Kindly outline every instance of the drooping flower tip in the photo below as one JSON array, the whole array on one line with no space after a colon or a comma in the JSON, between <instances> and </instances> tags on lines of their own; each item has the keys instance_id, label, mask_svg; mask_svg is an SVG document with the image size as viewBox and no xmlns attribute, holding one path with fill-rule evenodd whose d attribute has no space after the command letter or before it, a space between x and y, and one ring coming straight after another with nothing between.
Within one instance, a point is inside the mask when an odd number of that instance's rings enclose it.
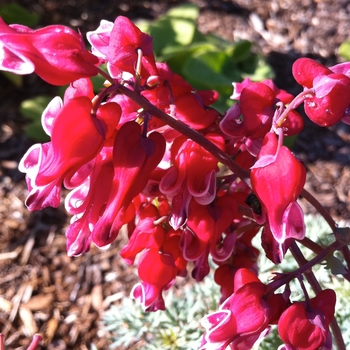
<instances>
[{"instance_id":1,"label":"drooping flower tip","mask_svg":"<svg viewBox=\"0 0 350 350\"><path fill-rule=\"evenodd\" d=\"M69 28L61 25L53 25L35 30L22 25L7 25L0 17L0 50L1 54L0 69L6 71L21 75L35 72L39 76L49 84L61 86L66 85L80 78L94 76L98 73L98 69L99 59L86 49L81 35Z\"/></svg>"}]
</instances>

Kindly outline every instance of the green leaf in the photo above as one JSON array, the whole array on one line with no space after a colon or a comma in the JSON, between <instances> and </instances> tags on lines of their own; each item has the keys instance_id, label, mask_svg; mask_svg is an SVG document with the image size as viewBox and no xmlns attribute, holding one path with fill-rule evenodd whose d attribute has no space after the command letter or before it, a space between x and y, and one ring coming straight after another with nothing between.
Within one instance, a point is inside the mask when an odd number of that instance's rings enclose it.
<instances>
[{"instance_id":1,"label":"green leaf","mask_svg":"<svg viewBox=\"0 0 350 350\"><path fill-rule=\"evenodd\" d=\"M333 275L344 274L348 273L347 272L347 271L340 259L336 258L335 256L331 255L326 260L325 268L329 270L330 270Z\"/></svg>"},{"instance_id":2,"label":"green leaf","mask_svg":"<svg viewBox=\"0 0 350 350\"><path fill-rule=\"evenodd\" d=\"M194 87L204 89L221 89L219 90L225 89L232 90L232 80L225 76L221 74L223 66L227 63L227 57L224 52L212 51L208 51L195 56L188 59L183 65L183 70L185 77Z\"/></svg>"},{"instance_id":3,"label":"green leaf","mask_svg":"<svg viewBox=\"0 0 350 350\"><path fill-rule=\"evenodd\" d=\"M142 31L146 32L154 38L153 43L153 48L156 55L161 55L164 48L175 46L186 46L192 43L194 39L199 40L203 40L203 36L198 32L196 25L196 20L198 17L199 12L197 6L190 4L186 4L170 10L156 22L140 21L137 24Z\"/></svg>"},{"instance_id":4,"label":"green leaf","mask_svg":"<svg viewBox=\"0 0 350 350\"><path fill-rule=\"evenodd\" d=\"M171 9L167 12L166 16L175 18L179 18L191 20L194 22L198 19L199 14L199 10L197 6L193 4L183 4L185 5L178 6L172 9Z\"/></svg>"},{"instance_id":5,"label":"green leaf","mask_svg":"<svg viewBox=\"0 0 350 350\"><path fill-rule=\"evenodd\" d=\"M0 7L0 17L8 24L21 24L33 28L39 23L40 17L38 14L28 12L24 7L14 3L11 3Z\"/></svg>"},{"instance_id":6,"label":"green leaf","mask_svg":"<svg viewBox=\"0 0 350 350\"><path fill-rule=\"evenodd\" d=\"M338 51L339 55L346 59L346 60L350 60L350 41L344 41L340 46Z\"/></svg>"},{"instance_id":7,"label":"green leaf","mask_svg":"<svg viewBox=\"0 0 350 350\"><path fill-rule=\"evenodd\" d=\"M174 72L183 76L184 76L183 70L183 66L187 60L202 53L209 51L214 51L215 47L211 44L207 43L195 43L186 48L182 46L169 46L164 49L160 58L159 59L166 62L171 68Z\"/></svg>"},{"instance_id":8,"label":"green leaf","mask_svg":"<svg viewBox=\"0 0 350 350\"><path fill-rule=\"evenodd\" d=\"M33 140L41 142L45 142L49 141L49 137L44 131L41 124L41 116L48 103L51 101L52 97L44 95L42 95L34 98L23 101L20 106L20 112L26 117L31 120L31 123L24 129L29 138L33 139Z\"/></svg>"},{"instance_id":9,"label":"green leaf","mask_svg":"<svg viewBox=\"0 0 350 350\"><path fill-rule=\"evenodd\" d=\"M242 72L242 77L245 78L249 78L253 81L261 81L265 79L270 79L274 77L274 72L271 67L267 64L264 58L256 56L257 57L253 57L254 64L253 62L253 64L249 62L249 60L242 66L238 66L241 68Z\"/></svg>"},{"instance_id":10,"label":"green leaf","mask_svg":"<svg viewBox=\"0 0 350 350\"><path fill-rule=\"evenodd\" d=\"M103 85L106 80L103 76L99 75L97 75L90 78L92 82L94 90L94 91L96 94L100 92Z\"/></svg>"},{"instance_id":11,"label":"green leaf","mask_svg":"<svg viewBox=\"0 0 350 350\"><path fill-rule=\"evenodd\" d=\"M36 121L40 121L42 113L46 107L48 103L52 100L52 97L45 95L41 95L24 101L23 101L20 106L20 112L26 117L30 119L35 122Z\"/></svg>"},{"instance_id":12,"label":"green leaf","mask_svg":"<svg viewBox=\"0 0 350 350\"><path fill-rule=\"evenodd\" d=\"M238 62L236 63L245 61L248 57L252 55L251 50L252 44L250 41L246 40L242 40L242 41L237 42L234 44L227 47L225 51L232 59L233 61Z\"/></svg>"},{"instance_id":13,"label":"green leaf","mask_svg":"<svg viewBox=\"0 0 350 350\"><path fill-rule=\"evenodd\" d=\"M349 245L350 243L350 227L337 227L335 234L337 241L341 242L346 245Z\"/></svg>"},{"instance_id":14,"label":"green leaf","mask_svg":"<svg viewBox=\"0 0 350 350\"><path fill-rule=\"evenodd\" d=\"M41 122L34 122L25 127L25 132L30 139L40 142L47 142L51 139L50 138L44 131L42 127Z\"/></svg>"}]
</instances>

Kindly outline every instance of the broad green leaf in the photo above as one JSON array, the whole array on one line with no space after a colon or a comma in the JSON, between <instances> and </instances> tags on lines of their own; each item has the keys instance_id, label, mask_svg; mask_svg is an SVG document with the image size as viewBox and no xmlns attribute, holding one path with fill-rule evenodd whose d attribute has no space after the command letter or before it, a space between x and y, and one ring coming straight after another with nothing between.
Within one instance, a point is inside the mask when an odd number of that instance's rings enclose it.
<instances>
[{"instance_id":1,"label":"broad green leaf","mask_svg":"<svg viewBox=\"0 0 350 350\"><path fill-rule=\"evenodd\" d=\"M198 7L191 4L186 4L170 10L156 22L144 21L136 22L139 28L153 37L153 48L156 55L161 55L163 48L177 46L186 46L192 43L196 38L196 41L203 40L203 36L199 32L196 26L196 20L198 17Z\"/></svg>"},{"instance_id":2,"label":"broad green leaf","mask_svg":"<svg viewBox=\"0 0 350 350\"><path fill-rule=\"evenodd\" d=\"M185 5L178 6L174 8L169 10L166 14L166 16L170 17L188 19L194 21L192 22L196 21L199 15L199 10L197 6L193 4L183 4Z\"/></svg>"},{"instance_id":3,"label":"broad green leaf","mask_svg":"<svg viewBox=\"0 0 350 350\"><path fill-rule=\"evenodd\" d=\"M291 136L289 137L284 137L283 142L284 146L289 147L287 148L292 149L295 144L296 140L297 140L297 136Z\"/></svg>"},{"instance_id":4,"label":"broad green leaf","mask_svg":"<svg viewBox=\"0 0 350 350\"><path fill-rule=\"evenodd\" d=\"M220 50L225 51L228 46L232 45L232 43L220 37L213 34L207 34L206 33L205 38L208 43L210 43Z\"/></svg>"},{"instance_id":5,"label":"broad green leaf","mask_svg":"<svg viewBox=\"0 0 350 350\"><path fill-rule=\"evenodd\" d=\"M176 39L176 35L171 23L168 19L164 19L157 22L152 25L147 32L153 37L153 46L154 52L156 56L161 54L163 49L168 46L180 46Z\"/></svg>"},{"instance_id":6,"label":"broad green leaf","mask_svg":"<svg viewBox=\"0 0 350 350\"><path fill-rule=\"evenodd\" d=\"M163 54L160 56L160 60L166 62L171 68L174 72L183 76L182 70L184 65L187 60L202 53L215 50L215 48L213 45L206 43L195 43L186 48L182 46L177 46L167 47L163 50Z\"/></svg>"},{"instance_id":7,"label":"broad green leaf","mask_svg":"<svg viewBox=\"0 0 350 350\"><path fill-rule=\"evenodd\" d=\"M346 59L346 60L350 60L350 41L344 41L340 46L338 51L339 55Z\"/></svg>"},{"instance_id":8,"label":"broad green leaf","mask_svg":"<svg viewBox=\"0 0 350 350\"><path fill-rule=\"evenodd\" d=\"M217 52L208 51L210 52L205 52L190 58L185 62L183 66L183 70L185 77L194 87L204 89L213 89L217 90L219 88L228 87L230 90L232 86L232 80L221 74L222 68L226 62L227 56L222 52Z\"/></svg>"},{"instance_id":9,"label":"broad green leaf","mask_svg":"<svg viewBox=\"0 0 350 350\"><path fill-rule=\"evenodd\" d=\"M171 26L174 32L175 36L174 38L177 43L184 46L188 45L192 42L196 28L196 23L190 20L179 18L174 18L170 20Z\"/></svg>"},{"instance_id":10,"label":"broad green leaf","mask_svg":"<svg viewBox=\"0 0 350 350\"><path fill-rule=\"evenodd\" d=\"M8 24L21 24L33 28L39 23L40 17L38 14L28 12L24 7L14 3L11 3L0 7L0 17Z\"/></svg>"},{"instance_id":11,"label":"broad green leaf","mask_svg":"<svg viewBox=\"0 0 350 350\"><path fill-rule=\"evenodd\" d=\"M229 57L231 57L236 63L245 61L248 57L252 55L251 50L252 44L250 41L246 40L242 40L228 46L225 51Z\"/></svg>"},{"instance_id":12,"label":"broad green leaf","mask_svg":"<svg viewBox=\"0 0 350 350\"><path fill-rule=\"evenodd\" d=\"M106 80L103 76L99 75L97 75L90 78L92 82L94 90L94 91L96 94L100 92L101 92L101 87L102 89Z\"/></svg>"},{"instance_id":13,"label":"broad green leaf","mask_svg":"<svg viewBox=\"0 0 350 350\"><path fill-rule=\"evenodd\" d=\"M251 62L249 60L244 64L239 66L242 72L242 78L249 78L253 81L261 81L265 79L270 79L274 77L274 72L271 67L266 62L264 58L257 56L253 56Z\"/></svg>"}]
</instances>

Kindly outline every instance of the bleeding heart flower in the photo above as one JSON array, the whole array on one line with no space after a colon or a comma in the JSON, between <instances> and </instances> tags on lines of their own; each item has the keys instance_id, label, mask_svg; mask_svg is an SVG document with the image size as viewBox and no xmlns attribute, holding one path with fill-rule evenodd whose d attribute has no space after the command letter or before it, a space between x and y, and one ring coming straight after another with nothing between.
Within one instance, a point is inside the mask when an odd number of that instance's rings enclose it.
<instances>
[{"instance_id":1,"label":"bleeding heart flower","mask_svg":"<svg viewBox=\"0 0 350 350\"><path fill-rule=\"evenodd\" d=\"M265 301L263 297L266 287L251 271L243 268L238 270L235 275L234 284L235 288L234 292L220 307L219 311L204 317L201 322L202 326L206 329L200 350L211 349L225 350L228 345L233 349L242 349L246 350L251 349L255 342L268 331L268 326L270 315L272 315L272 306Z\"/></svg>"},{"instance_id":2,"label":"bleeding heart flower","mask_svg":"<svg viewBox=\"0 0 350 350\"><path fill-rule=\"evenodd\" d=\"M310 299L309 303L305 302L296 302L284 311L280 317L278 324L278 332L284 344L280 349L314 350L323 349L332 349L332 339L329 330L329 325L334 316L336 299L336 295L333 290L327 289L318 293L315 298Z\"/></svg>"},{"instance_id":3,"label":"bleeding heart flower","mask_svg":"<svg viewBox=\"0 0 350 350\"><path fill-rule=\"evenodd\" d=\"M350 79L348 75L348 65L339 66L335 66L330 69L311 59L307 58L299 58L293 65L293 75L297 82L302 85L306 89L314 89L313 94L310 90L310 95L305 100L304 106L306 115L315 123L321 126L330 126L335 124L349 115L350 99ZM347 118L343 121L347 122Z\"/></svg>"},{"instance_id":4,"label":"bleeding heart flower","mask_svg":"<svg viewBox=\"0 0 350 350\"><path fill-rule=\"evenodd\" d=\"M306 179L306 171L303 165L296 159L288 148L284 146L279 146L276 134L272 133L267 133L264 139L262 147L258 157L258 161L251 171L251 180L253 190L266 210L268 219L268 224L275 240L281 245L289 238L303 239L305 234L305 228L302 210L296 201L302 190Z\"/></svg>"},{"instance_id":5,"label":"bleeding heart flower","mask_svg":"<svg viewBox=\"0 0 350 350\"><path fill-rule=\"evenodd\" d=\"M124 217L127 209L132 201L145 187L151 173L162 159L165 149L165 141L161 134L154 132L147 137L142 136L140 125L133 121L123 124L116 136L113 148L114 177L106 207L104 212L96 224L92 232L92 240L96 245L101 247L107 245L115 240L122 225L126 223Z\"/></svg>"},{"instance_id":6,"label":"bleeding heart flower","mask_svg":"<svg viewBox=\"0 0 350 350\"><path fill-rule=\"evenodd\" d=\"M175 279L177 271L172 255L159 252L157 248L144 251L138 265L138 270L139 276L142 282L135 285L131 292L131 296L141 302L143 307L147 311L165 310L164 300L162 296L162 291L169 289Z\"/></svg>"},{"instance_id":7,"label":"bleeding heart flower","mask_svg":"<svg viewBox=\"0 0 350 350\"><path fill-rule=\"evenodd\" d=\"M80 78L94 76L99 73L96 66L99 62L98 58L86 50L83 39L80 34L67 27L60 25L54 25L35 30L29 28L22 25L18 25L14 24L9 26L0 18L0 69L17 74L29 74L34 72L44 80L53 85L66 85Z\"/></svg>"}]
</instances>

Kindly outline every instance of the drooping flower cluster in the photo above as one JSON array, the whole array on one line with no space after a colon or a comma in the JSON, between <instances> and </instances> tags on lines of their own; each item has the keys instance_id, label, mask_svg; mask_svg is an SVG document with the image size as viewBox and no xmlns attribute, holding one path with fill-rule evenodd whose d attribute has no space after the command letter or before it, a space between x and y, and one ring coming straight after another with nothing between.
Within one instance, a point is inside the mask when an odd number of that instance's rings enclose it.
<instances>
[{"instance_id":1,"label":"drooping flower cluster","mask_svg":"<svg viewBox=\"0 0 350 350\"><path fill-rule=\"evenodd\" d=\"M214 349L225 350L229 344L231 349L251 349L256 341L270 332L271 325L278 324L278 332L284 344L280 346L278 350L304 350L331 349L332 344L329 326L334 314L336 298L334 291L329 289L321 291L316 297L305 302L297 302L291 303L284 294L273 294L267 293L267 287L249 270L242 268L237 271L234 278L234 290L232 295L225 300L218 311L205 317L201 322L206 331L203 338L201 349Z\"/></svg>"},{"instance_id":2,"label":"drooping flower cluster","mask_svg":"<svg viewBox=\"0 0 350 350\"><path fill-rule=\"evenodd\" d=\"M66 232L68 256L77 256L89 250L91 243L104 248L115 240L122 226L127 225L129 240L119 254L131 265L139 253L138 270L141 282L134 287L132 294L149 312L165 308L162 293L172 286L177 276L187 276L189 262L193 262L192 276L199 282L210 272L209 256L216 263L215 280L220 286L222 294L220 311L206 317L202 324L206 330L201 349L250 349L256 340L268 333L271 324L277 324L286 349L305 349L304 332L314 350L330 342L328 327L334 311L335 298L331 291L320 292L309 304L291 303L285 295L272 293L258 278L257 258L260 251L252 246L252 240L262 226L262 245L267 256L278 264L294 240L302 240L305 235L303 213L297 201L305 184L306 172L304 167L283 143L283 137L298 134L303 129L303 118L289 104L293 103L293 96L277 88L271 80L253 82L248 79L234 84L233 105L223 116L210 106L219 97L215 91L198 91L163 63L156 62L152 47L152 37L140 31L128 18L118 17L114 23L102 21L98 29L86 35L93 49L87 51L79 34L63 26L51 26L37 30L18 25L6 25L0 18L0 69L20 74L35 73L53 85L69 85L62 99L56 96L42 114L43 129L52 138L49 143L32 145L20 162L19 169L25 173L29 192L26 202L29 210L39 210L48 206L58 207L63 186L70 190L64 205L73 218ZM301 59L293 66L293 73L298 82L305 87L305 107L307 115L318 124L329 125L347 118L350 102L350 81L347 64L328 69L311 60ZM181 125L194 130L201 138L213 146L214 152L170 126L139 102L146 101ZM251 177L239 176L219 162L217 154L224 154ZM106 77L106 83L98 92L94 91L90 78L99 73ZM324 294L332 300L328 306L323 303ZM300 320L305 326L299 333L298 326ZM130 92L127 97L122 87Z\"/></svg>"}]
</instances>

